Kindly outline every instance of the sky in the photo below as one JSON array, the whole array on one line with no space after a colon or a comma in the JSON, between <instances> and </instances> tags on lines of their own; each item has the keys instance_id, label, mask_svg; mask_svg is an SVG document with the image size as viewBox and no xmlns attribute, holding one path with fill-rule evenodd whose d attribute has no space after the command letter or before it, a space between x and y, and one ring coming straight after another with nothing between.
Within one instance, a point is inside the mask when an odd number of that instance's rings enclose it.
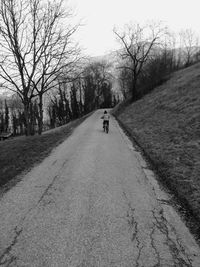
<instances>
[{"instance_id":1,"label":"sky","mask_svg":"<svg viewBox=\"0 0 200 267\"><path fill-rule=\"evenodd\" d=\"M77 34L78 40L86 53L92 56L102 55L117 48L119 44L116 40L113 30L113 26L122 27L126 24L136 21L141 24L149 20L162 21L174 31L180 31L181 29L192 28L200 35L200 20L198 0L120 0L65 0L68 4L72 6L76 14L76 19L82 19L83 25Z\"/></svg>"}]
</instances>

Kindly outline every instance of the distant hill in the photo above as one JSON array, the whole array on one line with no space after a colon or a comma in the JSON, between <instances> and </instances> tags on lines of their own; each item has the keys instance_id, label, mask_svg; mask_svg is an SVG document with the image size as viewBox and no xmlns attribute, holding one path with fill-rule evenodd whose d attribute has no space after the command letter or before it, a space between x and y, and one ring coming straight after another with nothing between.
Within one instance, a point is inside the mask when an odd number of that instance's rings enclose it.
<instances>
[{"instance_id":1,"label":"distant hill","mask_svg":"<svg viewBox=\"0 0 200 267\"><path fill-rule=\"evenodd\" d=\"M161 181L169 187L193 213L200 222L200 62L190 67L177 71L172 76L166 83L156 88L150 93L139 100L125 107L123 107L117 117L142 148L153 163L158 171Z\"/></svg>"}]
</instances>

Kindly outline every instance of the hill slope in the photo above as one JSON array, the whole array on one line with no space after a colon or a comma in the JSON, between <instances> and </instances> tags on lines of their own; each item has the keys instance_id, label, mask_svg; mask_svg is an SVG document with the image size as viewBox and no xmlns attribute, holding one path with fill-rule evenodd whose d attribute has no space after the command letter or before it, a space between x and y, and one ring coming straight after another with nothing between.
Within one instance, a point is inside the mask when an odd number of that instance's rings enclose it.
<instances>
[{"instance_id":1,"label":"hill slope","mask_svg":"<svg viewBox=\"0 0 200 267\"><path fill-rule=\"evenodd\" d=\"M178 71L164 84L154 89L154 91L146 96L142 99L130 105L117 114L118 118L128 130L130 134L134 137L155 165L160 175L160 179L175 192L175 194L189 206L195 215L200 221L200 64L198 63L188 68Z\"/></svg>"}]
</instances>

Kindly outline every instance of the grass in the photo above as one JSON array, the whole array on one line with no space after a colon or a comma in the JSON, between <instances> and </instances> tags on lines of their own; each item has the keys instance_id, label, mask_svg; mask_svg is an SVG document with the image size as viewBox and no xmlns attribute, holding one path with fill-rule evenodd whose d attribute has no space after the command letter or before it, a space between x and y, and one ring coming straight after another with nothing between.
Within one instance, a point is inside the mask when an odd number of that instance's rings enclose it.
<instances>
[{"instance_id":1,"label":"grass","mask_svg":"<svg viewBox=\"0 0 200 267\"><path fill-rule=\"evenodd\" d=\"M160 179L167 187L171 189L178 198L189 208L196 218L200 221L200 70L200 64L198 63L188 68L178 71L164 84L154 89L154 91L124 109L116 114L119 120L137 142L158 171Z\"/></svg>"},{"instance_id":2,"label":"grass","mask_svg":"<svg viewBox=\"0 0 200 267\"><path fill-rule=\"evenodd\" d=\"M37 163L41 162L45 157L49 155L53 148L54 148L65 140L73 131L87 116L84 117L71 122L66 125L48 131L41 135L29 136L23 136L12 138L0 142L0 187L5 191L17 183L19 179L18 175L30 169Z\"/></svg>"}]
</instances>

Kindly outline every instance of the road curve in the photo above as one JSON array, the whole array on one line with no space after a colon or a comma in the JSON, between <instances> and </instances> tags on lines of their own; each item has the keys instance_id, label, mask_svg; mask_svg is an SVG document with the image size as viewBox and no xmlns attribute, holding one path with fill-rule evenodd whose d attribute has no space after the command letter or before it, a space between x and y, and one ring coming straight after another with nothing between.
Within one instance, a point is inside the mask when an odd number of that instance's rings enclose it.
<instances>
[{"instance_id":1,"label":"road curve","mask_svg":"<svg viewBox=\"0 0 200 267\"><path fill-rule=\"evenodd\" d=\"M138 152L132 147L131 143L122 131L115 120L111 118L110 131L108 135L102 131L101 111L97 111L80 125L68 139L54 150L50 156L24 176L22 180L1 198L0 203L0 266L9 267L121 267L195 266L200 267L200 251L192 236L170 204L169 196L160 190L152 172L148 168Z\"/></svg>"}]
</instances>

